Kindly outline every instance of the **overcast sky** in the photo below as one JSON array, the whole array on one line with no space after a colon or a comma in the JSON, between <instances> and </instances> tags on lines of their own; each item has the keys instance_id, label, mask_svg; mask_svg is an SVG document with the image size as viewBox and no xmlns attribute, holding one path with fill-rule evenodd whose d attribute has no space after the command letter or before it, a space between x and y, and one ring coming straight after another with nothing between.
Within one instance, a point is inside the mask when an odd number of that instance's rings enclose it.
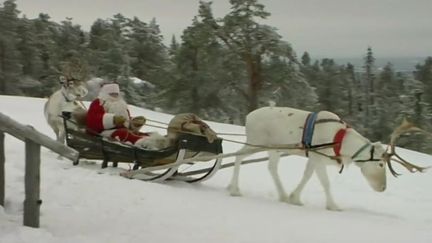
<instances>
[{"instance_id":1,"label":"overcast sky","mask_svg":"<svg viewBox=\"0 0 432 243\"><path fill-rule=\"evenodd\" d=\"M424 57L432 55L432 0L258 0L266 6L266 10L272 14L265 23L275 27L285 40L291 43L298 55L308 50L312 57L363 57L368 46L372 47L376 57L406 57L417 56ZM118 13L131 18L135 16L146 22L155 17L168 44L173 33L179 38L184 28L191 24L192 17L198 14L198 0L17 0L18 9L29 18L35 18L41 12L49 14L54 21L59 22L67 17L73 18L73 22L82 26L84 30L88 30L93 22L98 18L107 19ZM229 0L213 0L213 9L216 17L223 17L229 10Z\"/></svg>"}]
</instances>

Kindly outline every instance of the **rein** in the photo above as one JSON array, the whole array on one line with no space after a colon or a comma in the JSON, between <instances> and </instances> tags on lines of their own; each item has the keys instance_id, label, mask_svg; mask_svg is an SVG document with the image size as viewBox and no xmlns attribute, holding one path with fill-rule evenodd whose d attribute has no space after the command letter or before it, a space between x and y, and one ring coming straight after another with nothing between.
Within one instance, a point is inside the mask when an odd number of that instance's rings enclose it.
<instances>
[{"instance_id":1,"label":"rein","mask_svg":"<svg viewBox=\"0 0 432 243\"><path fill-rule=\"evenodd\" d=\"M366 162L379 161L382 159L375 159L373 155L374 155L375 147L369 142L368 142L359 149L351 158L352 158L354 162ZM370 158L365 160L355 160L355 156L356 157L368 147L372 147L370 149Z\"/></svg>"},{"instance_id":2,"label":"rein","mask_svg":"<svg viewBox=\"0 0 432 243\"><path fill-rule=\"evenodd\" d=\"M257 145L229 139L225 138L219 138L225 141L254 147L266 149L293 149L306 150L303 144L295 144L273 145ZM307 149L308 151L317 153L326 157L336 160L339 155L337 152L337 156L330 156L320 152L318 150L331 148L335 148L335 146L340 146L341 141L337 139L333 142L316 145L309 145ZM318 119L313 123L316 124L334 122L345 124L342 120L336 119ZM196 135L205 137L205 135L199 134L178 129L172 130L178 132ZM217 135L240 136L245 136L244 134L226 133L217 133ZM168 129L167 127L156 125L146 124L146 126L163 129ZM167 123L154 120L148 118L147 121L153 122L158 124L167 125Z\"/></svg>"}]
</instances>

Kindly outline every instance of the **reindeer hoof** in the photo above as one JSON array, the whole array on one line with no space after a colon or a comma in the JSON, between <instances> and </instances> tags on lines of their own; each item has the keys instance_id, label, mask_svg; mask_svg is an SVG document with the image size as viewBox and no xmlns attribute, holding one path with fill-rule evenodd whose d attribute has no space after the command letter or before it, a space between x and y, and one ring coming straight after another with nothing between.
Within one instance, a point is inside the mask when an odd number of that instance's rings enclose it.
<instances>
[{"instance_id":1,"label":"reindeer hoof","mask_svg":"<svg viewBox=\"0 0 432 243\"><path fill-rule=\"evenodd\" d=\"M239 197L240 197L243 195L238 191L234 192L230 192L230 196Z\"/></svg>"},{"instance_id":2,"label":"reindeer hoof","mask_svg":"<svg viewBox=\"0 0 432 243\"><path fill-rule=\"evenodd\" d=\"M343 210L336 205L327 205L326 208L327 210L332 211L341 211Z\"/></svg>"},{"instance_id":3,"label":"reindeer hoof","mask_svg":"<svg viewBox=\"0 0 432 243\"><path fill-rule=\"evenodd\" d=\"M229 191L231 196L238 196L236 197L242 196L240 191L238 187L234 187L230 185L229 187L228 185L228 189Z\"/></svg>"},{"instance_id":4,"label":"reindeer hoof","mask_svg":"<svg viewBox=\"0 0 432 243\"><path fill-rule=\"evenodd\" d=\"M289 203L290 201L289 196L285 195L280 197L279 196L279 201Z\"/></svg>"},{"instance_id":5,"label":"reindeer hoof","mask_svg":"<svg viewBox=\"0 0 432 243\"><path fill-rule=\"evenodd\" d=\"M302 206L305 205L301 202L300 198L293 195L291 195L285 200L284 201L290 204L298 206Z\"/></svg>"},{"instance_id":6,"label":"reindeer hoof","mask_svg":"<svg viewBox=\"0 0 432 243\"><path fill-rule=\"evenodd\" d=\"M126 178L131 179L133 179L133 175L128 171L124 171L126 172L120 172L120 174L119 175Z\"/></svg>"}]
</instances>

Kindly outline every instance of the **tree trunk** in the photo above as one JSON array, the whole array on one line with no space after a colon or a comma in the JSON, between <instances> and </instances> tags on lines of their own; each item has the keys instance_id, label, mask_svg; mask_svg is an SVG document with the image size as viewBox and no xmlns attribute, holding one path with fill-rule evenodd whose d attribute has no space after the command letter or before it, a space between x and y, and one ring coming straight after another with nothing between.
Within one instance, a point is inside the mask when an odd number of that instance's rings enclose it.
<instances>
[{"instance_id":1,"label":"tree trunk","mask_svg":"<svg viewBox=\"0 0 432 243\"><path fill-rule=\"evenodd\" d=\"M5 193L5 156L4 137L5 137L3 132L0 132L0 205L4 207Z\"/></svg>"},{"instance_id":2,"label":"tree trunk","mask_svg":"<svg viewBox=\"0 0 432 243\"><path fill-rule=\"evenodd\" d=\"M5 67L6 63L5 52L5 47L4 42L0 40L0 94L5 94L6 92L6 86Z\"/></svg>"},{"instance_id":3,"label":"tree trunk","mask_svg":"<svg viewBox=\"0 0 432 243\"><path fill-rule=\"evenodd\" d=\"M201 105L200 103L200 99L198 89L199 88L195 85L191 90L192 110L193 113L197 114L199 113L199 109ZM194 48L193 52L192 65L192 69L194 72L193 79L196 79L197 74L199 69L198 62L199 64L198 55L198 48Z\"/></svg>"},{"instance_id":4,"label":"tree trunk","mask_svg":"<svg viewBox=\"0 0 432 243\"><path fill-rule=\"evenodd\" d=\"M247 55L246 60L247 69L249 77L248 96L248 112L253 112L251 111L258 109L259 92L262 86L262 80L261 67L260 69L261 64L259 59L255 61L252 56L248 56Z\"/></svg>"}]
</instances>

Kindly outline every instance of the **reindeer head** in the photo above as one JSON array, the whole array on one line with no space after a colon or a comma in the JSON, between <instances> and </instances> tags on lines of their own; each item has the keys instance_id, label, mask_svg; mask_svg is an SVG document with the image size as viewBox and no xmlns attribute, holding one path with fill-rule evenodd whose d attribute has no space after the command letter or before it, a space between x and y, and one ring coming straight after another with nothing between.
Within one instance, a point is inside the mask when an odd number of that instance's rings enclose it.
<instances>
[{"instance_id":1,"label":"reindeer head","mask_svg":"<svg viewBox=\"0 0 432 243\"><path fill-rule=\"evenodd\" d=\"M386 148L379 142L372 143L368 141L361 147L357 150L351 158L360 168L363 175L373 189L380 192L386 190L386 170L385 165L386 163L392 175L396 177L399 175L392 167L391 161L395 161L403 166L411 172L418 172L416 171L424 172L428 167L424 167L418 166L408 162L400 157L395 150L395 143L397 139L401 134L409 132L426 132L405 120L404 120L402 124L393 131L390 143Z\"/></svg>"},{"instance_id":2,"label":"reindeer head","mask_svg":"<svg viewBox=\"0 0 432 243\"><path fill-rule=\"evenodd\" d=\"M80 59L72 58L68 61L64 62L61 66L61 71L60 82L62 85L63 93L69 100L73 100L80 99L86 96L88 92L84 80L86 79L87 73L86 67Z\"/></svg>"},{"instance_id":3,"label":"reindeer head","mask_svg":"<svg viewBox=\"0 0 432 243\"><path fill-rule=\"evenodd\" d=\"M70 101L79 100L80 100L87 95L88 91L88 90L85 85L85 82L84 82L80 80L72 79L68 79L64 76L60 76L60 84L62 84L62 92L65 98Z\"/></svg>"},{"instance_id":4,"label":"reindeer head","mask_svg":"<svg viewBox=\"0 0 432 243\"><path fill-rule=\"evenodd\" d=\"M385 152L384 146L379 142L372 143L368 141L361 147L357 151L352 157L352 158L356 165L360 167L361 172L368 182L371 187L376 191L381 192L386 189L386 174L385 163L382 158L382 156Z\"/></svg>"},{"instance_id":5,"label":"reindeer head","mask_svg":"<svg viewBox=\"0 0 432 243\"><path fill-rule=\"evenodd\" d=\"M423 167L415 165L407 161L402 158L396 153L395 146L396 141L402 134L410 132L420 132L427 133L427 132L415 126L411 123L404 119L401 125L394 130L390 137L390 143L382 157L386 163L392 175L396 177L401 175L395 171L392 166L391 161L398 163L404 167L409 171L413 173L416 172L424 172L428 167Z\"/></svg>"}]
</instances>

